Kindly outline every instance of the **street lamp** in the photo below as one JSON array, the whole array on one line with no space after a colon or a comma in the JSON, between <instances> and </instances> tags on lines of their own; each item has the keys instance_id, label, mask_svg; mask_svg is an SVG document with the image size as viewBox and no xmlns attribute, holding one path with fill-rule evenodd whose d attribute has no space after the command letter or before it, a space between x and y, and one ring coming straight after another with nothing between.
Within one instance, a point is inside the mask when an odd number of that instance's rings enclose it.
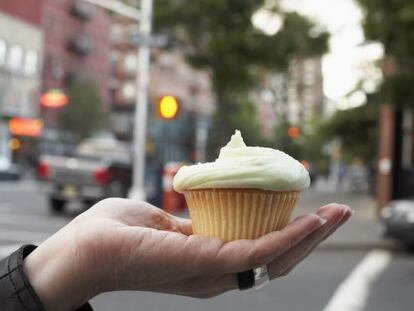
<instances>
[{"instance_id":1,"label":"street lamp","mask_svg":"<svg viewBox=\"0 0 414 311\"><path fill-rule=\"evenodd\" d=\"M138 57L138 64L136 82L137 92L135 104L134 129L133 135L134 155L132 185L129 194L130 198L138 200L145 200L144 178L145 162L146 125L147 121L148 99L149 71L150 49L148 44L140 44L137 51ZM152 14L153 0L141 0L141 5L140 10L115 0L83 0L96 5L105 8L119 14L135 20L139 22L140 35L145 38L149 38L151 34Z\"/></svg>"}]
</instances>

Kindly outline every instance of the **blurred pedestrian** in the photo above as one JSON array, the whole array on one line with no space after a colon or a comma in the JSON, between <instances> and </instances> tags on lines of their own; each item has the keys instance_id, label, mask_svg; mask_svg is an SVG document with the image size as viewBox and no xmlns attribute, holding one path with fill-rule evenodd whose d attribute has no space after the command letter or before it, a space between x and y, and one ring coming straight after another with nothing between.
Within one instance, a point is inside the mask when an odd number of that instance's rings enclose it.
<instances>
[{"instance_id":1,"label":"blurred pedestrian","mask_svg":"<svg viewBox=\"0 0 414 311\"><path fill-rule=\"evenodd\" d=\"M226 243L220 240L192 234L191 221L171 215L149 204L123 199L107 199L100 202L76 218L37 247L33 245L25 245L0 263L0 310L24 310L28 311L49 310L91 310L88 300L100 293L118 290L130 290L158 292L202 298L212 297L240 287L239 272L266 265L271 279L284 276L312 251L318 244L331 234L352 215L349 207L337 204L331 204L320 208L317 213L300 216L282 230L268 234L255 240L240 240Z\"/></svg>"}]
</instances>

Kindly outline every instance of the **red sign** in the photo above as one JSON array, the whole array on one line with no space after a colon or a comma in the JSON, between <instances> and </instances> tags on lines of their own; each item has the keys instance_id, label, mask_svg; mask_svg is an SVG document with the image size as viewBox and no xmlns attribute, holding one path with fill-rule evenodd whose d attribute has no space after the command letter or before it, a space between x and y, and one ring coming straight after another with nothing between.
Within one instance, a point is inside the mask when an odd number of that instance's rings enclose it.
<instances>
[{"instance_id":1,"label":"red sign","mask_svg":"<svg viewBox=\"0 0 414 311\"><path fill-rule=\"evenodd\" d=\"M9 124L9 129L11 134L18 136L26 136L37 137L41 135L43 127L43 123L42 121L38 119L20 118L11 118Z\"/></svg>"},{"instance_id":2,"label":"red sign","mask_svg":"<svg viewBox=\"0 0 414 311\"><path fill-rule=\"evenodd\" d=\"M60 108L64 106L68 103L68 98L61 90L57 89L52 89L45 93L40 97L40 102L43 107L50 108Z\"/></svg>"}]
</instances>

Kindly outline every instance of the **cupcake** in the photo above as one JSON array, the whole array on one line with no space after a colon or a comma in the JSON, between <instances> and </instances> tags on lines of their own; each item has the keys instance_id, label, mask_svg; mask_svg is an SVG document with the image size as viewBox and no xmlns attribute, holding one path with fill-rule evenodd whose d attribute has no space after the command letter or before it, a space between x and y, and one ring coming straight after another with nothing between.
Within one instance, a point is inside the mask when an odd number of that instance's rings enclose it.
<instances>
[{"instance_id":1,"label":"cupcake","mask_svg":"<svg viewBox=\"0 0 414 311\"><path fill-rule=\"evenodd\" d=\"M244 142L240 132L237 130L225 147L221 148L219 156L214 162L201 163L194 165L181 167L174 178L173 185L176 191L184 194L189 210L194 233L229 241L240 239L254 239L273 231L280 230L288 224L292 211L295 206L301 191L309 186L310 182L309 173L302 164L282 151L261 147L248 147Z\"/></svg>"}]
</instances>

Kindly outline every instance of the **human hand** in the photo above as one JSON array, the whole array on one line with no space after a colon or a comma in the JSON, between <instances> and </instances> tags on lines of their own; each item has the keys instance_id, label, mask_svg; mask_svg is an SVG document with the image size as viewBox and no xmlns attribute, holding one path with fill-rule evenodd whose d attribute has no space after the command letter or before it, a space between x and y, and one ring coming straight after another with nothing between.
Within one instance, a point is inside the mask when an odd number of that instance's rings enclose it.
<instances>
[{"instance_id":1,"label":"human hand","mask_svg":"<svg viewBox=\"0 0 414 311\"><path fill-rule=\"evenodd\" d=\"M255 240L240 240L226 243L219 240L192 234L191 221L171 215L149 204L123 199L107 199L100 202L74 220L43 243L25 259L25 270L38 295L48 310L72 310L99 293L116 290L140 290L175 294L196 297L211 297L237 288L237 273L267 264L271 279L285 275L305 257L322 241L352 216L348 207L336 204L330 204L319 209L316 214L300 216L281 231L273 232Z\"/></svg>"}]
</instances>

